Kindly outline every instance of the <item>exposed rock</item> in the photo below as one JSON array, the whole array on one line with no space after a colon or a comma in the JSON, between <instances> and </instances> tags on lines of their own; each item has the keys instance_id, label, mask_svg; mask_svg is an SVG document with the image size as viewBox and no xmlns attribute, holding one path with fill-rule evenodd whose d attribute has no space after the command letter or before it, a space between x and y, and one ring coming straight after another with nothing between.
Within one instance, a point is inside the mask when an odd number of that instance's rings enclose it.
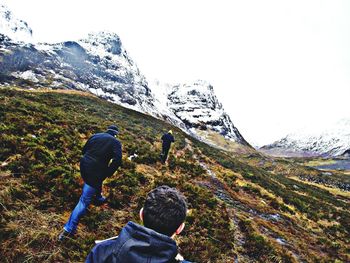
<instances>
[{"instance_id":1,"label":"exposed rock","mask_svg":"<svg viewBox=\"0 0 350 263\"><path fill-rule=\"evenodd\" d=\"M177 126L189 134L208 143L206 136L199 132L213 132L228 140L242 145L249 146L224 110L221 104L216 97L212 86L204 81L200 81L190 84L181 84L167 87L166 92L158 91L155 84L152 91L146 79L141 73L137 66L127 53L118 35L114 33L104 32L89 34L87 38L76 41L66 41L61 43L51 44L43 43L35 44L27 42L18 42L15 38L11 38L12 34L9 30L0 30L0 84L7 86L11 85L26 88L36 88L67 89L84 91L92 93L99 97L132 109L157 117ZM0 19L8 21L7 27L11 28L11 22L20 23L24 27L28 25L24 22L8 18L13 16L6 11ZM161 105L157 98L164 96L165 104ZM26 31L31 34L31 29ZM6 35L9 31L11 36ZM215 141L210 143L215 145Z\"/></svg>"}]
</instances>

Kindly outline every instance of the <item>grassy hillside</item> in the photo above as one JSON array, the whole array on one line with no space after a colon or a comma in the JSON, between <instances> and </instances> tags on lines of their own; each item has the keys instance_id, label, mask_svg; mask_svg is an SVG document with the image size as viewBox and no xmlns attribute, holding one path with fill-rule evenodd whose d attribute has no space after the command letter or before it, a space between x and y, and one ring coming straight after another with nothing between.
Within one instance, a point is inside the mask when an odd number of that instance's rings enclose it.
<instances>
[{"instance_id":1,"label":"grassy hillside","mask_svg":"<svg viewBox=\"0 0 350 263\"><path fill-rule=\"evenodd\" d=\"M178 129L156 119L91 96L75 93L21 91L4 87L0 92L0 255L3 262L83 262L97 238L103 239L116 235L129 219L138 222L138 211L141 207L146 193L158 185L165 184L176 187L186 195L190 206L185 231L177 239L183 255L189 260L197 262L310 262L349 262L349 219L349 192L303 180L307 177L321 177L322 173L282 159L272 159L255 154L235 156L211 147L189 137ZM92 207L81 221L76 238L63 244L57 243L57 237L80 195L82 182L79 172L79 161L83 144L91 134L102 131L111 123L115 123L121 128L120 139L123 144L124 166L111 178L105 182L104 192L110 200L107 207ZM176 142L166 167L158 161L161 134L171 128L175 131ZM126 158L135 153L139 155L131 162ZM343 177L348 181L349 175L339 174L337 178Z\"/></svg>"}]
</instances>

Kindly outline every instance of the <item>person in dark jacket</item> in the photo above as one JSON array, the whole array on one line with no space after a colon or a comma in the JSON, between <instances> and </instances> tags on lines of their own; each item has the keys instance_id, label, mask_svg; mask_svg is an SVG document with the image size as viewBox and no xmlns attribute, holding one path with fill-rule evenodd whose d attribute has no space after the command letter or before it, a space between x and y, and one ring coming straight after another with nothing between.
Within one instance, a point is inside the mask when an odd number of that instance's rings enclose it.
<instances>
[{"instance_id":1,"label":"person in dark jacket","mask_svg":"<svg viewBox=\"0 0 350 263\"><path fill-rule=\"evenodd\" d=\"M74 209L68 221L65 225L63 231L59 236L60 241L64 240L66 236L73 236L75 233L80 219L85 213L91 202L97 205L101 205L107 200L101 195L103 181L108 177L112 176L117 169L121 165L122 159L122 147L120 142L116 138L119 132L117 126L112 125L108 127L107 132L94 134L86 143L83 148L83 156L80 162L80 172L84 182L82 194L78 203Z\"/></svg>"},{"instance_id":2,"label":"person in dark jacket","mask_svg":"<svg viewBox=\"0 0 350 263\"><path fill-rule=\"evenodd\" d=\"M162 152L160 156L161 160L163 164L166 162L168 155L169 150L171 146L171 143L175 141L172 132L172 130L169 130L168 133L163 134L162 138L161 136L162 144Z\"/></svg>"},{"instance_id":3,"label":"person in dark jacket","mask_svg":"<svg viewBox=\"0 0 350 263\"><path fill-rule=\"evenodd\" d=\"M173 238L176 234L180 234L184 227L184 221L186 217L187 207L184 196L175 189L167 186L159 186L150 192L147 196L144 206L140 212L140 217L143 222L144 226L138 224L130 221L121 231L118 237L108 239L97 244L88 255L85 263L138 263L142 262L153 263L164 263L187 262L178 253L177 245Z\"/></svg>"}]
</instances>

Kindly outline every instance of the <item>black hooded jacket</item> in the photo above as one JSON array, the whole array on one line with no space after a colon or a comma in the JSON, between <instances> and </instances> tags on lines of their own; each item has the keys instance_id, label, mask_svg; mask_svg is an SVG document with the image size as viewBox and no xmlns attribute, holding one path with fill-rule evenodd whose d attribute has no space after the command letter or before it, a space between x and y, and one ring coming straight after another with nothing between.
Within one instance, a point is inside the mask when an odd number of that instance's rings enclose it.
<instances>
[{"instance_id":1,"label":"black hooded jacket","mask_svg":"<svg viewBox=\"0 0 350 263\"><path fill-rule=\"evenodd\" d=\"M165 133L161 138L161 139L163 142L162 146L164 151L164 149L169 149L171 145L171 143L175 141L173 135L170 133Z\"/></svg>"},{"instance_id":2,"label":"black hooded jacket","mask_svg":"<svg viewBox=\"0 0 350 263\"><path fill-rule=\"evenodd\" d=\"M137 224L133 222L129 222L122 230L118 238L102 242L94 247L86 259L86 263L141 263L143 262L148 263L171 263L180 262L175 259L178 253L176 242L169 237L156 232L150 229ZM184 263L188 261L181 261Z\"/></svg>"},{"instance_id":3,"label":"black hooded jacket","mask_svg":"<svg viewBox=\"0 0 350 263\"><path fill-rule=\"evenodd\" d=\"M81 158L80 167L82 177L87 184L91 186L96 188L100 188L104 179L112 175L122 163L122 147L120 142L108 131L104 133L98 133L90 137L86 143L83 148L83 157ZM111 159L113 161L110 163Z\"/></svg>"}]
</instances>

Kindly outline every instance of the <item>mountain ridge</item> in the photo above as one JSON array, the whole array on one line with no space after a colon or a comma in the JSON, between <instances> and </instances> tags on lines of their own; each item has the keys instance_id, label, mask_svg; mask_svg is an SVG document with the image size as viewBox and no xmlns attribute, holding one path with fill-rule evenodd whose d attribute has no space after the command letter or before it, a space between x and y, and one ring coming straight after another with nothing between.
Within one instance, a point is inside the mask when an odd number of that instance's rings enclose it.
<instances>
[{"instance_id":1,"label":"mountain ridge","mask_svg":"<svg viewBox=\"0 0 350 263\"><path fill-rule=\"evenodd\" d=\"M302 156L311 157L335 157L343 155L350 149L350 120L344 118L330 125L333 128L319 129L305 129L301 131L290 134L283 138L269 145L264 146L259 149L265 153L277 156L304 157Z\"/></svg>"},{"instance_id":2,"label":"mountain ridge","mask_svg":"<svg viewBox=\"0 0 350 263\"><path fill-rule=\"evenodd\" d=\"M0 33L0 84L5 85L11 85L32 88L74 89L89 92L107 100L144 113L160 118L178 126L189 134L214 145L217 144L202 132L198 133L192 128L199 125L199 120L181 115L176 108L176 103L172 103L172 109L164 111L164 107L157 108L160 104L155 104L157 100L150 84L125 49L118 35L111 32L99 32L89 34L86 38L75 41L68 41L53 44L41 43L28 43L17 42ZM196 108L204 112L212 100L216 101L218 113L212 110L211 113L217 115L217 119L212 119L211 123L201 123L201 127L213 132L237 144L247 147L248 151L252 150L234 125L229 117L223 110L212 89L209 97L195 90L197 83L193 83L191 89L199 96L206 97L207 105L197 103ZM192 109L185 110L190 115ZM213 88L209 83L205 86ZM189 87L187 83L182 87ZM182 103L177 100L177 104Z\"/></svg>"},{"instance_id":3,"label":"mountain ridge","mask_svg":"<svg viewBox=\"0 0 350 263\"><path fill-rule=\"evenodd\" d=\"M160 83L158 80L150 84L152 90L157 90L155 97L157 106L169 115L181 120L185 127L192 133L208 143L219 146L215 140L210 139L210 133L214 132L223 136L226 140L238 143L248 148L251 147L247 141L243 137L238 130L233 124L230 118L225 111L222 105L218 100L215 94L213 86L208 82L202 80L198 80L184 84L176 84Z\"/></svg>"}]
</instances>

